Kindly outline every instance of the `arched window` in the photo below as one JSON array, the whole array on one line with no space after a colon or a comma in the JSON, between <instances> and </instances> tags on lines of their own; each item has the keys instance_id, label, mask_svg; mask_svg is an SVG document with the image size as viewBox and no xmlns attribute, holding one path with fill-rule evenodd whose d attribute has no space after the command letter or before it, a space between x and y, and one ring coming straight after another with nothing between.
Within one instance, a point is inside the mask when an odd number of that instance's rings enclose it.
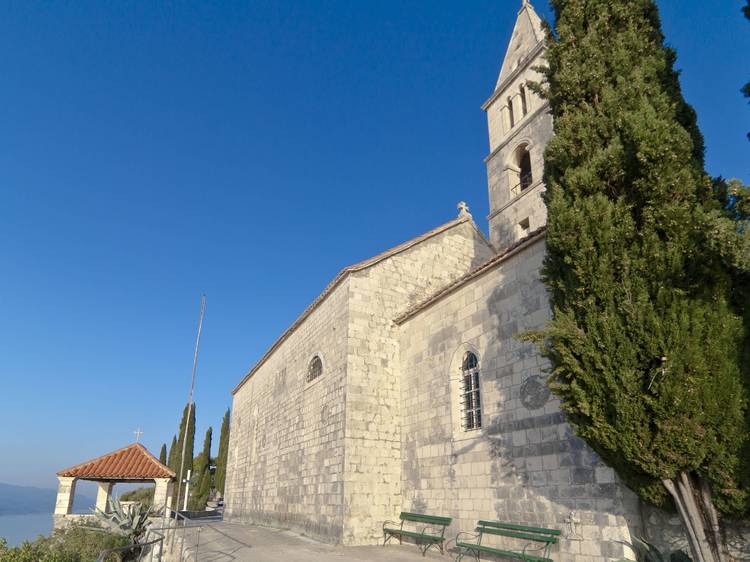
<instances>
[{"instance_id":1,"label":"arched window","mask_svg":"<svg viewBox=\"0 0 750 562\"><path fill-rule=\"evenodd\" d=\"M519 176L520 190L523 191L532 185L532 174L530 154L525 146L520 153L518 162L519 170Z\"/></svg>"},{"instance_id":2,"label":"arched window","mask_svg":"<svg viewBox=\"0 0 750 562\"><path fill-rule=\"evenodd\" d=\"M514 116L513 104L512 100L509 96L507 100L508 110L510 128L513 128L515 123Z\"/></svg>"},{"instance_id":3,"label":"arched window","mask_svg":"<svg viewBox=\"0 0 750 562\"><path fill-rule=\"evenodd\" d=\"M522 111L522 116L523 116L527 115L528 110L527 106L526 89L524 85L521 85L520 88L521 107Z\"/></svg>"},{"instance_id":4,"label":"arched window","mask_svg":"<svg viewBox=\"0 0 750 562\"><path fill-rule=\"evenodd\" d=\"M323 366L320 357L318 355L314 356L309 365L308 370L306 382L310 382L318 378L322 374Z\"/></svg>"},{"instance_id":5,"label":"arched window","mask_svg":"<svg viewBox=\"0 0 750 562\"><path fill-rule=\"evenodd\" d=\"M464 356L461 369L462 372L461 385L463 413L463 429L467 431L481 428L481 406L479 376L479 363L475 354L469 351Z\"/></svg>"}]
</instances>

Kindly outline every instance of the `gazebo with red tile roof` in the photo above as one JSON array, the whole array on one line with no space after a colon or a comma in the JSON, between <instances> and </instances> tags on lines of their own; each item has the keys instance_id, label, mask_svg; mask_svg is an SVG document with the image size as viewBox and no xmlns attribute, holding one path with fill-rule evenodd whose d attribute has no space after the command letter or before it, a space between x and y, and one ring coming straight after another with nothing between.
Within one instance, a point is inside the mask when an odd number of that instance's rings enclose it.
<instances>
[{"instance_id":1,"label":"gazebo with red tile roof","mask_svg":"<svg viewBox=\"0 0 750 562\"><path fill-rule=\"evenodd\" d=\"M161 462L139 443L135 443L117 450L58 472L59 485L55 513L56 527L59 519L70 515L77 480L95 481L98 485L96 508L102 511L106 511L114 484L119 483L140 483L153 480L155 484L153 505L156 509L165 506L171 500L172 490L172 483L175 477L175 472Z\"/></svg>"}]
</instances>

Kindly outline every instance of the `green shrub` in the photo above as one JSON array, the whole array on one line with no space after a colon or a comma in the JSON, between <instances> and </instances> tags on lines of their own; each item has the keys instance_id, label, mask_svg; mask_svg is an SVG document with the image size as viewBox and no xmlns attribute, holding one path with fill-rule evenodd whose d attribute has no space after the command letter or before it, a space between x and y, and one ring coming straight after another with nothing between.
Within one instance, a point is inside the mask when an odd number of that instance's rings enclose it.
<instances>
[{"instance_id":1,"label":"green shrub","mask_svg":"<svg viewBox=\"0 0 750 562\"><path fill-rule=\"evenodd\" d=\"M142 487L122 493L119 497L119 501L135 501L140 502L143 507L149 507L153 505L154 491L154 486L149 487Z\"/></svg>"},{"instance_id":2,"label":"green shrub","mask_svg":"<svg viewBox=\"0 0 750 562\"><path fill-rule=\"evenodd\" d=\"M0 539L0 562L95 562L101 551L130 544L126 538L116 536L106 532L89 529L78 526L72 526L65 529L56 529L50 537L40 537L33 541L24 541L19 547L8 547L5 539Z\"/></svg>"}]
</instances>

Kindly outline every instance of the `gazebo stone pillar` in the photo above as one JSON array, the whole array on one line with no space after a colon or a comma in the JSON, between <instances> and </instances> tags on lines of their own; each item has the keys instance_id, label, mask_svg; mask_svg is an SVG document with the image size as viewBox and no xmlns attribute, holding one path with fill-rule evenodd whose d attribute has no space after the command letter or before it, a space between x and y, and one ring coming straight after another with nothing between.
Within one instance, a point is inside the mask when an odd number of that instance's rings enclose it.
<instances>
[{"instance_id":1,"label":"gazebo stone pillar","mask_svg":"<svg viewBox=\"0 0 750 562\"><path fill-rule=\"evenodd\" d=\"M153 504L155 510L161 509L167 502L171 501L172 489L172 480L169 478L154 478L155 486Z\"/></svg>"},{"instance_id":2,"label":"gazebo stone pillar","mask_svg":"<svg viewBox=\"0 0 750 562\"><path fill-rule=\"evenodd\" d=\"M54 514L57 516L65 516L70 514L72 509L77 479L74 477L58 476L59 484Z\"/></svg>"},{"instance_id":3,"label":"gazebo stone pillar","mask_svg":"<svg viewBox=\"0 0 750 562\"><path fill-rule=\"evenodd\" d=\"M104 481L105 482L99 481L101 482L97 482L97 488L96 509L102 512L106 513L109 509L109 502L111 495L112 489L115 483Z\"/></svg>"}]
</instances>

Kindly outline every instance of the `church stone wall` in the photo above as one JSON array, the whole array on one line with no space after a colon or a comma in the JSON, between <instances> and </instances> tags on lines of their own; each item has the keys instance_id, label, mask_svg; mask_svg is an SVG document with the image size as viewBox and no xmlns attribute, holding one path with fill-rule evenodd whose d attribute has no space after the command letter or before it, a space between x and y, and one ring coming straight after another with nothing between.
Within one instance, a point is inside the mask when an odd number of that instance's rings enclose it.
<instances>
[{"instance_id":1,"label":"church stone wall","mask_svg":"<svg viewBox=\"0 0 750 562\"><path fill-rule=\"evenodd\" d=\"M636 496L617 481L615 474L571 430L545 383L545 361L531 344L519 342L518 333L541 326L549 319L548 297L538 274L546 246L540 239L402 323L400 336L402 444L403 476L401 484L404 509L454 517L451 533L472 531L478 519L495 519L562 529L564 538L553 558L562 562L597 562L624 558L623 546L616 541L630 539L630 530L640 526ZM481 378L482 430L464 432L460 422L460 364L466 350L471 350L479 357Z\"/></svg>"},{"instance_id":2,"label":"church stone wall","mask_svg":"<svg viewBox=\"0 0 750 562\"><path fill-rule=\"evenodd\" d=\"M351 295L349 316L348 363L347 371L346 454L344 492L346 519L343 543L348 544L372 544L381 539L383 521L396 518L401 510L401 428L398 329L392 320L408 308L489 258L494 252L470 222L466 221L372 267L351 275Z\"/></svg>"},{"instance_id":3,"label":"church stone wall","mask_svg":"<svg viewBox=\"0 0 750 562\"><path fill-rule=\"evenodd\" d=\"M306 319L234 395L229 449L225 515L226 520L275 525L291 528L328 541L341 541L344 517L343 493L345 394L349 282L346 278ZM311 383L306 382L309 362L316 353L322 358L323 374Z\"/></svg>"}]
</instances>

